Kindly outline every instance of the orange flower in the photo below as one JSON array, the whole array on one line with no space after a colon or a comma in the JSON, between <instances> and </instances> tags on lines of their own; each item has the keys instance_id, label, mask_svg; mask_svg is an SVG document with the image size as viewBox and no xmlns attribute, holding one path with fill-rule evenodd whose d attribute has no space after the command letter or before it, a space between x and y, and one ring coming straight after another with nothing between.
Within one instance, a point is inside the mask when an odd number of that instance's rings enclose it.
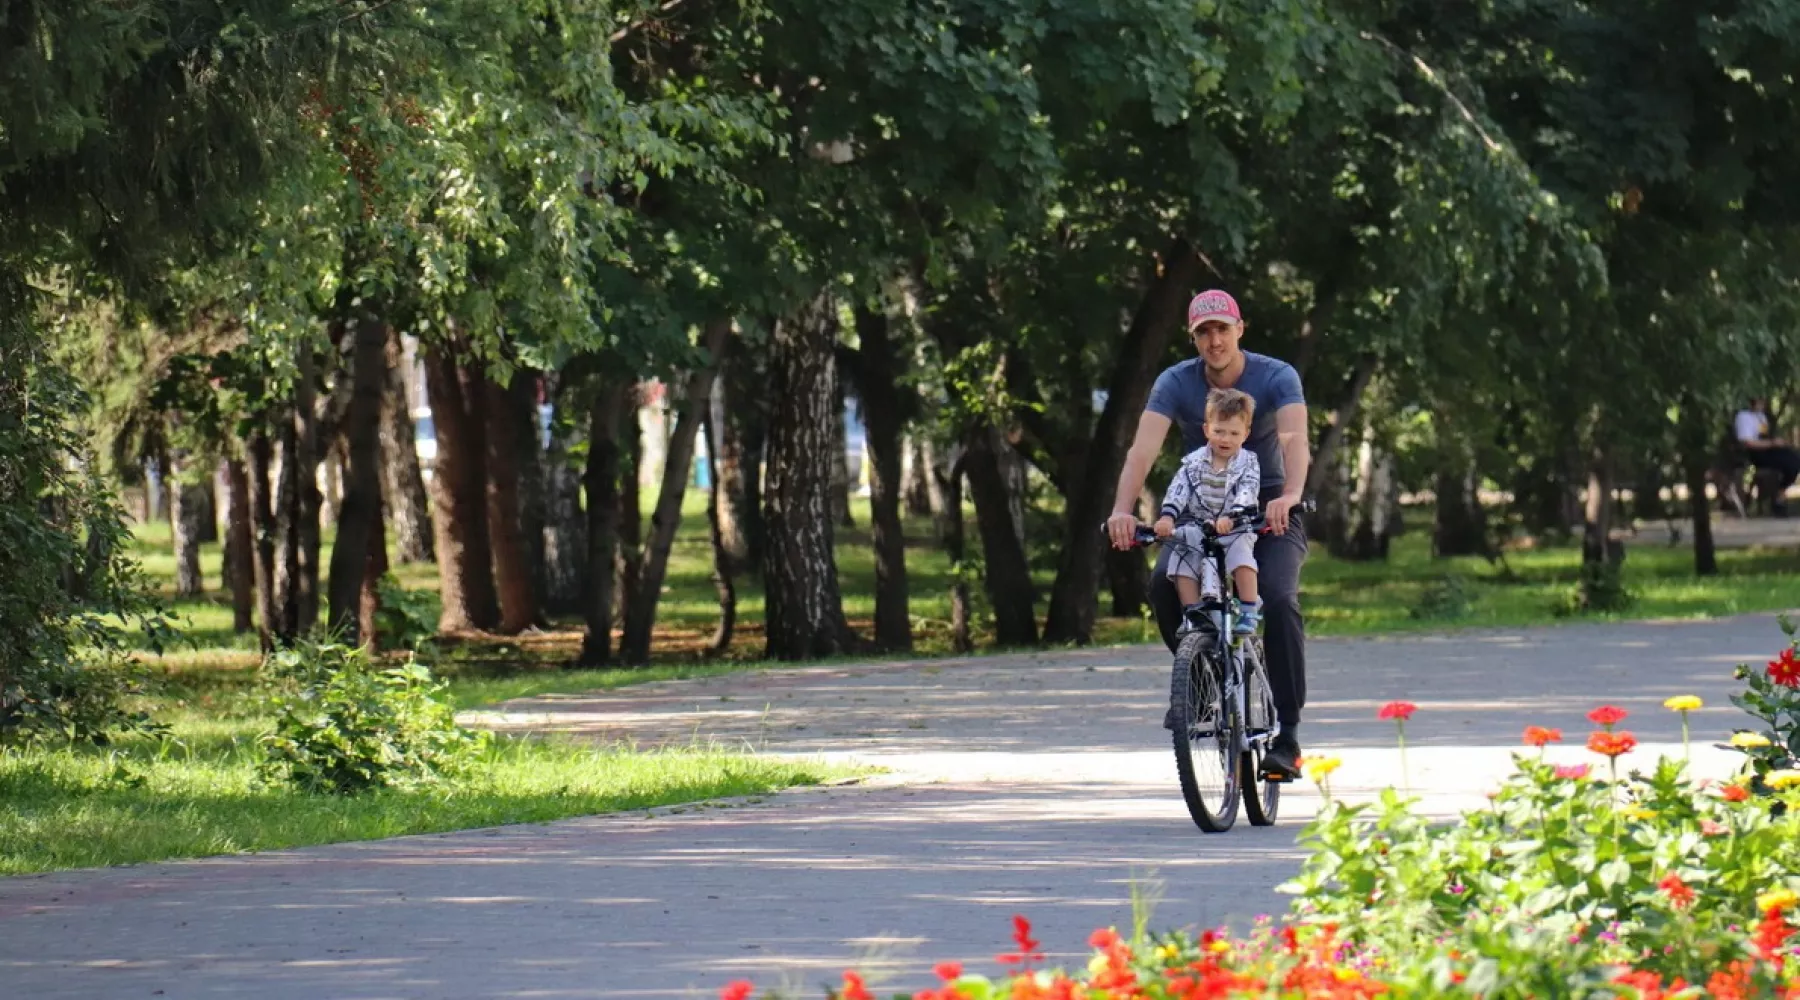
<instances>
[{"instance_id":1,"label":"orange flower","mask_svg":"<svg viewBox=\"0 0 1800 1000\"><path fill-rule=\"evenodd\" d=\"M1418 708L1415 704L1405 701L1392 701L1382 706L1378 713L1378 719L1385 721L1398 719L1404 721L1410 718Z\"/></svg>"},{"instance_id":2,"label":"orange flower","mask_svg":"<svg viewBox=\"0 0 1800 1000\"><path fill-rule=\"evenodd\" d=\"M1714 971L1707 984L1706 994L1714 1000L1747 1000L1751 995L1751 964L1741 959L1731 963L1726 970Z\"/></svg>"},{"instance_id":3,"label":"orange flower","mask_svg":"<svg viewBox=\"0 0 1800 1000\"><path fill-rule=\"evenodd\" d=\"M1609 728L1622 720L1630 714L1624 709L1608 705L1603 705L1591 711L1587 716L1594 724Z\"/></svg>"},{"instance_id":4,"label":"orange flower","mask_svg":"<svg viewBox=\"0 0 1800 1000\"><path fill-rule=\"evenodd\" d=\"M720 990L720 1000L748 1000L754 989L753 983L746 980L738 980L730 983Z\"/></svg>"},{"instance_id":5,"label":"orange flower","mask_svg":"<svg viewBox=\"0 0 1800 1000\"><path fill-rule=\"evenodd\" d=\"M867 989L863 978L856 972L852 970L846 970L843 975L843 988L841 992L842 1000L874 1000L873 996Z\"/></svg>"},{"instance_id":6,"label":"orange flower","mask_svg":"<svg viewBox=\"0 0 1800 1000\"><path fill-rule=\"evenodd\" d=\"M1727 802L1742 802L1747 800L1750 796L1748 789L1742 785L1734 784L1728 784L1721 789L1721 797Z\"/></svg>"},{"instance_id":7,"label":"orange flower","mask_svg":"<svg viewBox=\"0 0 1800 1000\"><path fill-rule=\"evenodd\" d=\"M1631 751L1638 745L1634 735L1628 731L1611 732L1607 731L1598 731L1591 734L1587 742L1587 748L1591 751L1610 758L1615 758Z\"/></svg>"},{"instance_id":8,"label":"orange flower","mask_svg":"<svg viewBox=\"0 0 1800 1000\"><path fill-rule=\"evenodd\" d=\"M1557 728L1549 728L1533 725L1525 727L1523 741L1529 745L1541 748L1550 743L1562 741L1562 731Z\"/></svg>"},{"instance_id":9,"label":"orange flower","mask_svg":"<svg viewBox=\"0 0 1800 1000\"><path fill-rule=\"evenodd\" d=\"M1782 966L1785 957L1782 953L1783 946L1794 930L1787 924L1783 911L1778 908L1769 908L1764 914L1753 940L1759 955L1766 960L1774 962L1778 968Z\"/></svg>"},{"instance_id":10,"label":"orange flower","mask_svg":"<svg viewBox=\"0 0 1800 1000\"><path fill-rule=\"evenodd\" d=\"M1800 688L1800 661L1796 660L1795 649L1791 646L1787 649L1783 650L1779 657L1768 664L1767 673L1770 679L1776 684L1791 688Z\"/></svg>"},{"instance_id":11,"label":"orange flower","mask_svg":"<svg viewBox=\"0 0 1800 1000\"><path fill-rule=\"evenodd\" d=\"M1678 909L1685 908L1693 903L1696 898L1696 893L1677 874L1669 873L1657 885L1669 898L1672 904Z\"/></svg>"},{"instance_id":12,"label":"orange flower","mask_svg":"<svg viewBox=\"0 0 1800 1000\"><path fill-rule=\"evenodd\" d=\"M1096 949L1104 950L1109 948L1120 940L1118 935L1112 928L1102 928L1094 931L1089 940L1090 946Z\"/></svg>"}]
</instances>

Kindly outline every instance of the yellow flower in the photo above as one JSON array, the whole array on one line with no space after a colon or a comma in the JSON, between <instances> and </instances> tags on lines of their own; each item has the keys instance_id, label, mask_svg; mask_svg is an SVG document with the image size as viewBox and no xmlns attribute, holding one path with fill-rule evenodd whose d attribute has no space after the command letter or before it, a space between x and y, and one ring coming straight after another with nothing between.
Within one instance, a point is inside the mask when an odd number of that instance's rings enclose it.
<instances>
[{"instance_id":1,"label":"yellow flower","mask_svg":"<svg viewBox=\"0 0 1800 1000\"><path fill-rule=\"evenodd\" d=\"M1673 711L1688 711L1701 709L1703 705L1702 699L1693 695L1678 695L1667 699L1664 703L1664 707Z\"/></svg>"},{"instance_id":2,"label":"yellow flower","mask_svg":"<svg viewBox=\"0 0 1800 1000\"><path fill-rule=\"evenodd\" d=\"M1759 895L1756 900L1758 910L1765 913L1772 910L1786 910L1792 908L1800 899L1800 895L1791 889L1783 887L1769 891Z\"/></svg>"},{"instance_id":3,"label":"yellow flower","mask_svg":"<svg viewBox=\"0 0 1800 1000\"><path fill-rule=\"evenodd\" d=\"M1230 951L1231 945L1227 940L1220 938L1212 941L1209 946L1209 950L1216 954L1221 954Z\"/></svg>"},{"instance_id":4,"label":"yellow flower","mask_svg":"<svg viewBox=\"0 0 1800 1000\"><path fill-rule=\"evenodd\" d=\"M1166 944L1157 947L1154 952L1154 956L1157 961L1167 964L1176 960L1179 956L1179 949L1172 945Z\"/></svg>"},{"instance_id":5,"label":"yellow flower","mask_svg":"<svg viewBox=\"0 0 1800 1000\"><path fill-rule=\"evenodd\" d=\"M1090 959L1087 968L1090 977L1098 976L1109 968L1110 964L1110 958L1105 954L1096 954Z\"/></svg>"},{"instance_id":6,"label":"yellow flower","mask_svg":"<svg viewBox=\"0 0 1800 1000\"><path fill-rule=\"evenodd\" d=\"M1737 732L1730 738L1730 743L1734 748L1745 749L1767 747L1771 745L1769 738L1759 733L1743 732Z\"/></svg>"},{"instance_id":7,"label":"yellow flower","mask_svg":"<svg viewBox=\"0 0 1800 1000\"><path fill-rule=\"evenodd\" d=\"M1764 782L1771 787L1778 790L1783 790L1800 785L1800 770L1790 768L1770 771L1763 778Z\"/></svg>"},{"instance_id":8,"label":"yellow flower","mask_svg":"<svg viewBox=\"0 0 1800 1000\"><path fill-rule=\"evenodd\" d=\"M1657 817L1656 811L1644 807L1640 805L1634 805L1622 811L1626 814L1625 815L1633 819L1646 820Z\"/></svg>"},{"instance_id":9,"label":"yellow flower","mask_svg":"<svg viewBox=\"0 0 1800 1000\"><path fill-rule=\"evenodd\" d=\"M1360 972L1352 968L1344 967L1335 968L1333 975L1340 983L1350 983L1359 981L1362 979Z\"/></svg>"},{"instance_id":10,"label":"yellow flower","mask_svg":"<svg viewBox=\"0 0 1800 1000\"><path fill-rule=\"evenodd\" d=\"M1338 757L1323 756L1307 758L1304 763L1304 768L1308 777L1316 783L1322 783L1327 777L1341 766L1341 761Z\"/></svg>"}]
</instances>

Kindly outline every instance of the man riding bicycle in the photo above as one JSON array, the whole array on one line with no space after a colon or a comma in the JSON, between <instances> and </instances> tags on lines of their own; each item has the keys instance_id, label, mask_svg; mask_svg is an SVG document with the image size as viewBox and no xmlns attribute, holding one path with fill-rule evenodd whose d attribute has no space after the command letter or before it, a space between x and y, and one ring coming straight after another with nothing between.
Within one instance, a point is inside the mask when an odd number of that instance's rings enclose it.
<instances>
[{"instance_id":1,"label":"man riding bicycle","mask_svg":"<svg viewBox=\"0 0 1800 1000\"><path fill-rule=\"evenodd\" d=\"M1246 447L1256 455L1262 469L1260 498L1270 531L1255 542L1265 626L1264 651L1282 732L1262 760L1265 770L1286 778L1297 777L1300 751L1296 733L1305 698L1304 627L1298 601L1299 575L1307 553L1307 537L1299 510L1310 462L1306 408L1298 372L1284 361L1240 349L1244 325L1236 299L1222 290L1208 290L1192 299L1186 325L1199 356L1166 368L1155 383L1118 481L1113 512L1106 525L1111 543L1118 549L1131 548L1138 522L1134 512L1149 471L1162 448L1171 424L1180 426L1184 455L1205 444L1205 406L1212 388L1236 388L1255 399L1255 414ZM1151 579L1150 602L1165 643L1175 652L1183 609L1167 570L1172 550L1163 548Z\"/></svg>"}]
</instances>

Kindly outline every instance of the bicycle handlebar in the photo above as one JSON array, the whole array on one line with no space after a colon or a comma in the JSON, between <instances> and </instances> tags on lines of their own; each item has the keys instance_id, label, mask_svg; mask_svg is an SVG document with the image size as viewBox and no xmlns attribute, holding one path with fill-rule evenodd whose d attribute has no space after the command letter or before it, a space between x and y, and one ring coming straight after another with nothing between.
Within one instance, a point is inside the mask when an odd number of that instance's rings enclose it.
<instances>
[{"instance_id":1,"label":"bicycle handlebar","mask_svg":"<svg viewBox=\"0 0 1800 1000\"><path fill-rule=\"evenodd\" d=\"M1223 512L1217 516L1229 518L1233 521L1233 530L1222 534L1216 531L1213 520L1181 522L1178 527L1182 524L1194 524L1201 528L1205 538L1210 540L1253 532L1259 533L1267 531L1266 518L1260 507L1236 507ZM1153 526L1140 523L1134 532L1134 547L1144 547L1160 541L1179 541L1172 536L1169 540L1161 539L1155 534ZM1294 509L1304 513L1316 512L1317 506L1313 499L1303 499ZM1100 528L1103 535L1107 533L1107 526L1103 522Z\"/></svg>"}]
</instances>

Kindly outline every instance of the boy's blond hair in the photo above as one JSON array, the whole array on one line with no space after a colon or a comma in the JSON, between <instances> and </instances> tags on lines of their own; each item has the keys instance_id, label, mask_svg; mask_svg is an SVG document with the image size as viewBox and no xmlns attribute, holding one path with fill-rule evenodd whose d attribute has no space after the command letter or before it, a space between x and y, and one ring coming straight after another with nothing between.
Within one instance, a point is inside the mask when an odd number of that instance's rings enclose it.
<instances>
[{"instance_id":1,"label":"boy's blond hair","mask_svg":"<svg viewBox=\"0 0 1800 1000\"><path fill-rule=\"evenodd\" d=\"M1209 423L1216 420L1242 417L1247 425L1253 423L1255 404L1253 397L1242 391L1229 388L1214 388L1208 394L1205 411L1206 419Z\"/></svg>"}]
</instances>

